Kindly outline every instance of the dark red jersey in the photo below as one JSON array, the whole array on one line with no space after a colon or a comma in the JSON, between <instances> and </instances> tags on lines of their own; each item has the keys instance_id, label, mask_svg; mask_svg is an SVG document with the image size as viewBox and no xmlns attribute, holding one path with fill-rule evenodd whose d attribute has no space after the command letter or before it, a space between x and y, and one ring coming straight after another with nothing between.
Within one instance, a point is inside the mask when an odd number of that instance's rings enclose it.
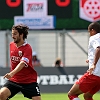
<instances>
[{"instance_id":1,"label":"dark red jersey","mask_svg":"<svg viewBox=\"0 0 100 100\"><path fill-rule=\"evenodd\" d=\"M22 61L26 62L25 63L25 66L22 70L17 73L11 78L9 79L12 81L18 83L28 83L37 82L37 74L35 70L33 69L32 62L32 50L31 46L27 43L25 42L22 46L18 47L16 45L14 42L11 42L10 45L10 55L11 67L11 71Z\"/></svg>"}]
</instances>

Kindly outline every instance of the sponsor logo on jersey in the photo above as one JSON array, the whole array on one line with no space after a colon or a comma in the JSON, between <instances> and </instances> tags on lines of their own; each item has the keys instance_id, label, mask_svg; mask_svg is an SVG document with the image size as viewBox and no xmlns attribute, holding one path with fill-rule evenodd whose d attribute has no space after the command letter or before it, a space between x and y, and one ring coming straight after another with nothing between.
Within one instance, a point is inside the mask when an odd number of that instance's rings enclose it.
<instances>
[{"instance_id":1,"label":"sponsor logo on jersey","mask_svg":"<svg viewBox=\"0 0 100 100\"><path fill-rule=\"evenodd\" d=\"M19 51L18 54L21 58L22 55L22 51Z\"/></svg>"},{"instance_id":2,"label":"sponsor logo on jersey","mask_svg":"<svg viewBox=\"0 0 100 100\"><path fill-rule=\"evenodd\" d=\"M12 56L11 57L11 61L20 61L20 57Z\"/></svg>"}]
</instances>

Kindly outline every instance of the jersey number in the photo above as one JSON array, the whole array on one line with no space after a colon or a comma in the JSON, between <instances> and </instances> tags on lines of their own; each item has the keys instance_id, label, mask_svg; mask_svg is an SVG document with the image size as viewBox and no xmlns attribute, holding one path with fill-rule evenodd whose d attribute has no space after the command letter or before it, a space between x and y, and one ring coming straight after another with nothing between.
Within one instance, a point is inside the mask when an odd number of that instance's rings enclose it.
<instances>
[{"instance_id":1,"label":"jersey number","mask_svg":"<svg viewBox=\"0 0 100 100\"><path fill-rule=\"evenodd\" d=\"M36 87L37 92L39 93L40 91L38 87Z\"/></svg>"}]
</instances>

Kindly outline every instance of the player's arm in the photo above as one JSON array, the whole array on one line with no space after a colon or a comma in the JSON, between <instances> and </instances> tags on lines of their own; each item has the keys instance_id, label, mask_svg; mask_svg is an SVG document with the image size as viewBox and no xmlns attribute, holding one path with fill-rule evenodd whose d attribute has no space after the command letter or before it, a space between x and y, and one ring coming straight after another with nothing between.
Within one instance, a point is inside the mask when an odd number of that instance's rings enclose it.
<instances>
[{"instance_id":1,"label":"player's arm","mask_svg":"<svg viewBox=\"0 0 100 100\"><path fill-rule=\"evenodd\" d=\"M100 47L99 45L96 49L96 50L94 58L93 65L95 65L95 67L100 57Z\"/></svg>"},{"instance_id":2,"label":"player's arm","mask_svg":"<svg viewBox=\"0 0 100 100\"><path fill-rule=\"evenodd\" d=\"M98 46L95 51L94 59L93 63L91 67L88 71L91 75L92 73L92 72L95 68L98 61L100 57L100 46Z\"/></svg>"},{"instance_id":3,"label":"player's arm","mask_svg":"<svg viewBox=\"0 0 100 100\"><path fill-rule=\"evenodd\" d=\"M86 63L89 63L89 60L87 58Z\"/></svg>"},{"instance_id":4,"label":"player's arm","mask_svg":"<svg viewBox=\"0 0 100 100\"><path fill-rule=\"evenodd\" d=\"M5 76L4 74L4 78L8 78L8 79L12 77L21 70L24 69L22 68L26 66L25 65L24 61L21 61L16 67L16 68L9 73L8 72Z\"/></svg>"}]
</instances>

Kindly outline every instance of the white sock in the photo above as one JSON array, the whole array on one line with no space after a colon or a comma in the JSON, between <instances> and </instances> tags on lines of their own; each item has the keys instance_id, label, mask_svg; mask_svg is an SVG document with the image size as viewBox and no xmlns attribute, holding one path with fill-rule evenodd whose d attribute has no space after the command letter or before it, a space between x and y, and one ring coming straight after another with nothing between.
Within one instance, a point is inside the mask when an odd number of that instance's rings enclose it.
<instances>
[{"instance_id":1,"label":"white sock","mask_svg":"<svg viewBox=\"0 0 100 100\"><path fill-rule=\"evenodd\" d=\"M79 98L75 98L72 100L81 100Z\"/></svg>"}]
</instances>

